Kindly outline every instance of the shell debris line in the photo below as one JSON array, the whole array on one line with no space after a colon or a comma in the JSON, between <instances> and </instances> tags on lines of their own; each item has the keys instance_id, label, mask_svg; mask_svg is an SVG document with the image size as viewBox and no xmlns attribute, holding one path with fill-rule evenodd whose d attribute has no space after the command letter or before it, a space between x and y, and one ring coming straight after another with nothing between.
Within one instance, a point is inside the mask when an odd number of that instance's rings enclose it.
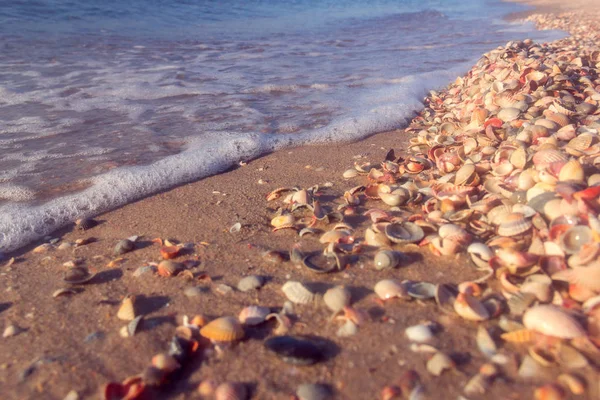
<instances>
[{"instance_id":1,"label":"shell debris line","mask_svg":"<svg viewBox=\"0 0 600 400\"><path fill-rule=\"evenodd\" d=\"M372 345L367 333L377 329L389 336L391 349L375 357L379 369L365 366L365 380L379 374L389 380L376 391L358 394L353 398L408 399L439 398L427 386L459 384L458 398L512 398L565 399L572 395L599 399L600 337L600 78L600 33L582 14L571 14L528 16L540 28L567 29L571 37L541 45L530 40L510 42L485 54L469 72L441 91L431 91L424 101L425 107L405 129L411 136L403 154L392 149L379 159L357 158L351 168L338 173L348 187L341 189L335 184L307 187L278 187L265 194L262 224L244 220L224 231L280 275L268 277L255 269L233 277L224 265L211 276L199 267L205 260L217 263L224 249L211 250L208 242L180 243L172 239L144 240L143 236L112 240L104 255L84 258L86 245L99 245L92 239L43 243L31 251L51 263L57 254L74 253L56 279L65 287L55 290L52 301L61 306L99 289L107 298L98 302L109 318L101 319L125 345L136 343L138 352L151 334L160 339L161 348L141 352L146 359L137 373L123 380L106 382L100 389L100 399L129 399L162 398L182 380L196 369L202 372L202 380L193 382L194 394L203 399L251 399L258 390L280 390L271 398L338 399L346 384L327 368L338 368L336 355ZM111 281L109 273L115 269L136 281L160 282L158 293L181 290L181 302L164 301L170 317L151 315L162 296L147 296L136 286L125 289ZM439 259L463 266L474 278L460 282L446 281L444 275L418 271L423 265ZM227 363L245 363L247 354L260 359L247 375L211 376L211 369ZM16 343L31 334L34 318L18 321L5 323L3 340ZM248 237L261 229L264 236L285 238L290 247L275 250L246 242ZM453 352L452 330L470 333L470 354ZM285 371L286 382L249 382L252 371L266 378L271 370ZM77 233L86 235L103 224L88 218L77 221ZM525 393L493 393L498 384L518 383ZM228 312L211 312L216 303L228 305ZM350 368L360 369L373 360L358 360ZM138 259L142 251L152 251L152 261ZM181 304L200 310L183 316ZM13 258L3 269L19 268ZM131 266L127 259L143 263Z\"/></svg>"}]
</instances>

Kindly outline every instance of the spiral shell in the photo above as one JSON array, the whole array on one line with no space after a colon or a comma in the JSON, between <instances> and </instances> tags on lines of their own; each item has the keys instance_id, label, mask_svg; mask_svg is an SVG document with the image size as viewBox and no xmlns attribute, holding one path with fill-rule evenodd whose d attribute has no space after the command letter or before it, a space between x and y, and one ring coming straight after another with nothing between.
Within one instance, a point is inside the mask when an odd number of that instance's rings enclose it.
<instances>
[{"instance_id":1,"label":"spiral shell","mask_svg":"<svg viewBox=\"0 0 600 400\"><path fill-rule=\"evenodd\" d=\"M127 321L131 321L136 318L135 301L135 296L127 296L123 300L119 309L117 313L117 318Z\"/></svg>"}]
</instances>

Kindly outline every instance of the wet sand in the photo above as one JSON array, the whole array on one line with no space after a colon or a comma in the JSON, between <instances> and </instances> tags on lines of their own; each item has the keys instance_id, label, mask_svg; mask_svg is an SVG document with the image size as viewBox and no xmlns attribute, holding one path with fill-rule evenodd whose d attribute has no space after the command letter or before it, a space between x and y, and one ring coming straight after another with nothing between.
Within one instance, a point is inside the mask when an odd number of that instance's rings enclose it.
<instances>
[{"instance_id":1,"label":"wet sand","mask_svg":"<svg viewBox=\"0 0 600 400\"><path fill-rule=\"evenodd\" d=\"M438 257L414 245L403 248L411 258L397 270L377 271L372 264L373 250L365 251L343 271L322 276L287 262L271 263L261 255L265 248L285 252L301 241L303 250L314 251L323 248L316 238L300 239L294 230L272 232L270 222L277 206L264 200L267 193L278 187L321 187L321 201L330 207L349 187L366 183L363 176L345 180L341 174L356 161L381 162L390 148L400 155L407 147L411 134L401 130L379 134L355 144L301 148L267 155L230 171L161 193L97 217L101 224L84 232L69 228L51 235L64 243L91 237L92 243L74 249L32 253L33 246L14 253L14 265L0 267L0 328L13 324L26 329L18 335L0 339L0 385L3 399L62 399L73 389L83 398L97 398L101 387L109 381L119 381L143 371L154 354L166 351L176 326L181 324L182 316L202 314L210 319L226 315L236 316L245 305L263 305L278 311L285 300L280 286L290 279L309 283L319 293L337 284L351 289L353 305L369 314L369 321L360 326L358 334L347 338L335 336L341 322L330 320L330 312L323 306L296 306L292 334L318 336L328 345L323 361L313 366L291 366L263 348L263 341L272 335L273 322L246 329L246 338L219 355L207 345L160 389L150 393L151 398L198 399L196 387L204 378L245 383L255 399L290 399L299 384L319 382L330 385L336 399L376 399L384 386L395 383L404 371L414 369L419 373L429 399L457 399L464 385L486 360L474 342L478 323L441 313L433 301L377 301L372 287L378 280L390 278L453 284L481 277L466 256ZM407 326L434 320L441 328L432 345L454 357L459 366L439 377L430 376L425 367L429 354L412 352L404 332ZM191 279L185 276L165 278L150 273L135 278L135 269L160 260L159 246L150 241L158 237L196 244L194 249L179 257L178 261L190 260ZM561 370L550 367L546 381L524 382L517 377L515 367L509 365L481 399L530 399L536 386L552 380ZM63 263L81 257L84 265L98 274L76 294L52 298L53 291L62 287ZM128 295L136 295L138 311L146 316L143 328L134 337L122 338L118 332L125 323L115 317L121 300ZM262 289L244 293L236 290L222 295L219 284L236 287L238 281L249 273L267 278ZM135 235L141 235L135 250L122 256L123 260L109 267L117 241ZM598 372L578 371L588 382L587 394L565 398L600 399ZM369 224L366 217L360 215L347 218L360 238ZM199 296L187 297L183 291L190 286L202 287ZM507 354L524 354L525 348L504 346ZM229 233L229 228L238 221L243 226L239 232ZM377 202L359 207L360 212L381 204ZM482 323L488 328L497 325L493 320ZM561 2L545 1L551 7ZM206 275L213 281L198 279Z\"/></svg>"}]
</instances>

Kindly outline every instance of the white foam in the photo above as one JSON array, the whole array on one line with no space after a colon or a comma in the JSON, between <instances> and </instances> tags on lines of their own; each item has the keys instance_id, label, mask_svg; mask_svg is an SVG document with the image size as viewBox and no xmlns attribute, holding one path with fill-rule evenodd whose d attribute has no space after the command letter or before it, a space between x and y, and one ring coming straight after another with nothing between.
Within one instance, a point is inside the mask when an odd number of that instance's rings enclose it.
<instances>
[{"instance_id":1,"label":"white foam","mask_svg":"<svg viewBox=\"0 0 600 400\"><path fill-rule=\"evenodd\" d=\"M440 87L468 69L467 64L445 71L438 71L405 78L402 83L370 94L367 98L356 99L355 104L363 107L353 116L336 120L325 127L292 135L209 132L188 138L187 148L181 153L161 159L147 166L117 168L92 179L93 185L79 193L57 198L36 206L11 203L0 207L0 251L10 251L42 237L80 217L98 214L179 184L192 181L218 173L242 160L250 160L268 152L294 146L354 141L373 133L396 128L411 118L422 105L421 100L429 89Z\"/></svg>"},{"instance_id":2,"label":"white foam","mask_svg":"<svg viewBox=\"0 0 600 400\"><path fill-rule=\"evenodd\" d=\"M28 188L10 183L0 184L0 200L6 200L19 202L31 200L35 198L35 191Z\"/></svg>"}]
</instances>

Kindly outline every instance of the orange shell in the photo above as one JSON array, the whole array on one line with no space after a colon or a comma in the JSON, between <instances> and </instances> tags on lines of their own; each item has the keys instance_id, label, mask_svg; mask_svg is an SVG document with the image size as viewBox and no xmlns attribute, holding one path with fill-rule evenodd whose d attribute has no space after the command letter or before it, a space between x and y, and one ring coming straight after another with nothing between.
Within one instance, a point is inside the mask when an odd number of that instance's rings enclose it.
<instances>
[{"instance_id":1,"label":"orange shell","mask_svg":"<svg viewBox=\"0 0 600 400\"><path fill-rule=\"evenodd\" d=\"M213 320L200 330L200 334L204 337L217 342L230 342L238 340L244 337L244 331L241 325L236 318L227 316Z\"/></svg>"},{"instance_id":2,"label":"orange shell","mask_svg":"<svg viewBox=\"0 0 600 400\"><path fill-rule=\"evenodd\" d=\"M180 247L176 246L164 246L160 248L160 253L164 260L165 259L172 259L178 256L180 251Z\"/></svg>"}]
</instances>

